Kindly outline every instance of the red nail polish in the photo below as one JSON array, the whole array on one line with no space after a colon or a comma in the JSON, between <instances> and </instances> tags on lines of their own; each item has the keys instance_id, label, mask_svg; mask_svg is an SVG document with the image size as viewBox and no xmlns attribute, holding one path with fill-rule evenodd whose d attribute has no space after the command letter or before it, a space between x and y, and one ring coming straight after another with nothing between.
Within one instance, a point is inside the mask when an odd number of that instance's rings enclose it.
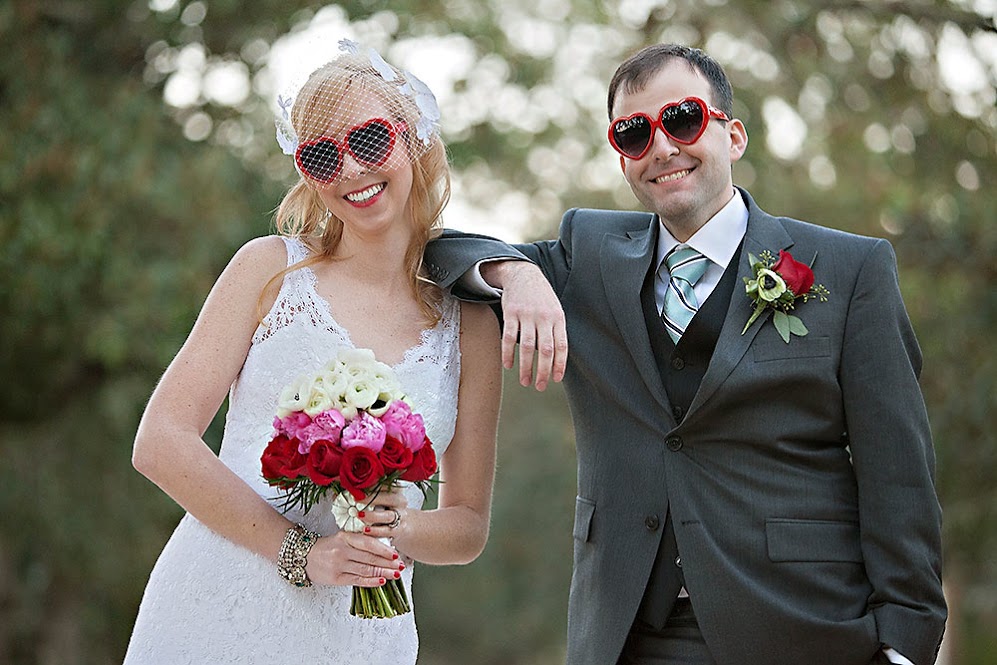
<instances>
[{"instance_id":1,"label":"red nail polish","mask_svg":"<svg viewBox=\"0 0 997 665\"><path fill-rule=\"evenodd\" d=\"M403 570L405 569L405 565L402 561L400 564L399 562L399 570Z\"/></svg>"},{"instance_id":2,"label":"red nail polish","mask_svg":"<svg viewBox=\"0 0 997 665\"><path fill-rule=\"evenodd\" d=\"M392 559L395 560L397 560L399 557L400 556L396 553L392 555Z\"/></svg>"},{"instance_id":3,"label":"red nail polish","mask_svg":"<svg viewBox=\"0 0 997 665\"><path fill-rule=\"evenodd\" d=\"M401 574L400 572L396 571L394 574L395 579L396 579L400 578Z\"/></svg>"},{"instance_id":4,"label":"red nail polish","mask_svg":"<svg viewBox=\"0 0 997 665\"><path fill-rule=\"evenodd\" d=\"M365 517L365 512L363 511L359 511L358 513L358 517L361 518Z\"/></svg>"},{"instance_id":5,"label":"red nail polish","mask_svg":"<svg viewBox=\"0 0 997 665\"><path fill-rule=\"evenodd\" d=\"M384 585L386 582L385 578L380 578L379 580L379 584L382 585Z\"/></svg>"},{"instance_id":6,"label":"red nail polish","mask_svg":"<svg viewBox=\"0 0 997 665\"><path fill-rule=\"evenodd\" d=\"M371 531L371 527L367 526L365 526L364 531L366 533L370 533Z\"/></svg>"}]
</instances>

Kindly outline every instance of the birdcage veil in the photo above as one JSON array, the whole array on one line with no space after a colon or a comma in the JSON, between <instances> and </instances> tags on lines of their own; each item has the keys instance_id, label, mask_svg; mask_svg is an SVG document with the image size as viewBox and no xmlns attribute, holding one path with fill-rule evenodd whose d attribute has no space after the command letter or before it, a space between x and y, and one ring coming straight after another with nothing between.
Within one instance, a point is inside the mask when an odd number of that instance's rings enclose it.
<instances>
[{"instance_id":1,"label":"birdcage veil","mask_svg":"<svg viewBox=\"0 0 997 665\"><path fill-rule=\"evenodd\" d=\"M297 91L278 97L277 140L285 154L293 156L295 168L307 180L319 185L332 184L354 175L397 168L403 160L416 161L439 140L439 109L432 91L413 74L390 65L375 50L344 39L339 42L340 55L312 72Z\"/></svg>"}]
</instances>

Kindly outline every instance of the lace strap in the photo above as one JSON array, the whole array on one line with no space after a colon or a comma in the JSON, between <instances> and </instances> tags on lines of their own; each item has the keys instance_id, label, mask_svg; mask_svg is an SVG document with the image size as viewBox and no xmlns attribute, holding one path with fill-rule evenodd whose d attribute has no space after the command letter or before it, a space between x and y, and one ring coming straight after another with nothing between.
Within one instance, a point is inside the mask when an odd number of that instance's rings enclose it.
<instances>
[{"instance_id":1,"label":"lace strap","mask_svg":"<svg viewBox=\"0 0 997 665\"><path fill-rule=\"evenodd\" d=\"M297 237L282 236L287 250L287 266L289 267L307 258L310 253L310 251L301 239Z\"/></svg>"},{"instance_id":2,"label":"lace strap","mask_svg":"<svg viewBox=\"0 0 997 665\"><path fill-rule=\"evenodd\" d=\"M459 352L460 325L461 305L460 300L452 296L448 290L440 306L441 314L440 321L436 328L439 333L437 337L440 351L450 349Z\"/></svg>"},{"instance_id":3,"label":"lace strap","mask_svg":"<svg viewBox=\"0 0 997 665\"><path fill-rule=\"evenodd\" d=\"M261 342L278 330L290 324L292 320L304 314L314 321L317 317L314 300L311 296L311 283L315 278L309 268L292 270L284 275L280 288L273 306L264 318L254 335L253 344ZM287 264L289 268L308 257L310 252L305 244L297 237L281 236L287 252Z\"/></svg>"}]
</instances>

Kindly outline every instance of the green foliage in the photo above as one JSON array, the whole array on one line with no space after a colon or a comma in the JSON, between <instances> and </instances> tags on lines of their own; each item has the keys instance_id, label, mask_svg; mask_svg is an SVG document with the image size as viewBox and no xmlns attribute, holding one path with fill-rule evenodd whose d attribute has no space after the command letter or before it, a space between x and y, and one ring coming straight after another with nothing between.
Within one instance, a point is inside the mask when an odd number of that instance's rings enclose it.
<instances>
[{"instance_id":1,"label":"green foliage","mask_svg":"<svg viewBox=\"0 0 997 665\"><path fill-rule=\"evenodd\" d=\"M519 386L517 371L506 371L491 532L486 550L475 562L465 567L418 567L414 591L420 635L420 661L447 665L563 662L566 627L567 591L571 574L572 541L571 529L575 490L573 434L563 391L558 384L539 394Z\"/></svg>"},{"instance_id":2,"label":"green foliage","mask_svg":"<svg viewBox=\"0 0 997 665\"><path fill-rule=\"evenodd\" d=\"M211 283L239 244L268 230L267 211L279 195L276 185L262 181L224 148L186 142L156 94L129 72L141 58L146 37L141 25L114 16L112 4L93 4L78 15L66 4L67 14L47 14L34 5L16 8L16 22L0 20L4 44L22 57L4 59L0 68L0 232L0 311L4 311L0 371L6 379L0 387L0 501L5 515L0 538L0 663L120 661L143 579L181 511L130 468L130 446L145 399L189 329Z\"/></svg>"},{"instance_id":3,"label":"green foliage","mask_svg":"<svg viewBox=\"0 0 997 665\"><path fill-rule=\"evenodd\" d=\"M239 61L253 77L264 72L268 45L311 20L321 8L310 2L220 0L180 1L158 13L140 1L17 1L0 5L0 35L8 55L0 61L0 372L7 379L0 388L0 663L119 663L148 571L183 511L130 468L130 445L146 396L186 335L215 276L242 241L265 232L290 170L273 143L268 106L253 96L229 107L203 97L178 109L163 104L163 92L184 47L195 47L210 61ZM459 38L472 59L454 78L443 121L464 118L447 136L461 197L501 223L512 216L505 194L520 196L536 236L551 234L564 207L636 207L605 141L605 85L619 61L644 44L670 39L705 47L727 67L735 86L735 114L747 124L751 142L734 175L766 210L890 239L897 251L902 287L925 357L922 382L936 440L939 488L945 511L946 574L960 581L950 632L960 644L949 665L986 662L993 645L997 489L997 362L990 339L997 322L997 227L993 226L996 126L993 18L975 15L964 2L827 2L724 0L646 3L511 0L386 3L358 0L338 5L360 33L382 47L408 40ZM492 536L483 557L465 568L420 568L415 594L426 663L551 663L563 660L574 485L572 434L560 388L538 396L508 378L504 404ZM936 58L942 43L959 46L958 73L983 72L956 91ZM208 129L197 142L184 138L195 119ZM220 418L206 436L217 447Z\"/></svg>"}]
</instances>

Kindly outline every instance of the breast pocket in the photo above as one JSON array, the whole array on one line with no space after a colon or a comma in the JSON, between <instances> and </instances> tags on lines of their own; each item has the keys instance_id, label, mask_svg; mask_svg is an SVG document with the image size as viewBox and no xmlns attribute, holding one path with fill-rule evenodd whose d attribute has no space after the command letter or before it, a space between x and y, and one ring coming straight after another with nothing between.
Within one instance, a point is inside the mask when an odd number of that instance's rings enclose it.
<instances>
[{"instance_id":1,"label":"breast pocket","mask_svg":"<svg viewBox=\"0 0 997 665\"><path fill-rule=\"evenodd\" d=\"M831 355L830 337L825 336L821 337L810 335L801 337L792 335L790 343L786 343L776 334L773 339L756 340L752 347L752 357L755 362L765 362L786 359L794 359L827 357Z\"/></svg>"}]
</instances>

